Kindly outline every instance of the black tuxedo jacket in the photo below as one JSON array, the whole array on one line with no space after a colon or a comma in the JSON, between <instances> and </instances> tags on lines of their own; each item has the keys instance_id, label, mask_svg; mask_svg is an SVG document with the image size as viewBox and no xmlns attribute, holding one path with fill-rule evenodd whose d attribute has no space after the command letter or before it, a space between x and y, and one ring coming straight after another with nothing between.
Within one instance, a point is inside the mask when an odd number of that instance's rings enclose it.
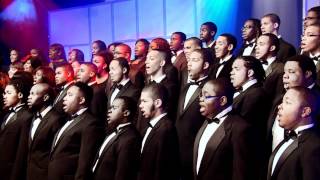
<instances>
[{"instance_id":1,"label":"black tuxedo jacket","mask_svg":"<svg viewBox=\"0 0 320 180\"><path fill-rule=\"evenodd\" d=\"M208 123L205 121L197 134L194 145L193 164L194 180L206 180L210 179L229 180L254 180L258 179L258 169L257 162L258 160L256 147L259 145L255 138L254 127L249 124L248 122L237 115L233 115L229 114L224 121L210 138L206 146L200 166L198 174L196 172L198 150L200 139Z\"/></svg>"},{"instance_id":2,"label":"black tuxedo jacket","mask_svg":"<svg viewBox=\"0 0 320 180\"><path fill-rule=\"evenodd\" d=\"M61 114L64 114L65 118L67 115L65 113L63 109L63 99L66 95L67 94L67 90L73 85L71 84L62 90L62 93L59 97L59 93L61 92L58 92L56 99L55 98L53 106L55 110L56 111Z\"/></svg>"},{"instance_id":3,"label":"black tuxedo jacket","mask_svg":"<svg viewBox=\"0 0 320 180\"><path fill-rule=\"evenodd\" d=\"M25 179L25 175L27 159L28 143L28 130L30 126L32 119L32 114L28 111L27 107L22 107L12 118L6 125L2 124L0 131L0 170L1 180L14 179L21 180ZM3 124L4 123L9 114L7 114L4 118Z\"/></svg>"},{"instance_id":4,"label":"black tuxedo jacket","mask_svg":"<svg viewBox=\"0 0 320 180\"><path fill-rule=\"evenodd\" d=\"M315 127L302 131L298 138L294 140L292 144L288 146L288 147L280 157L279 161L278 161L276 166L272 175L271 174L271 170L273 160L276 153L284 142L280 143L278 147L273 152L270 157L268 169L267 180L315 180L319 179L320 175L320 138L319 129Z\"/></svg>"},{"instance_id":5,"label":"black tuxedo jacket","mask_svg":"<svg viewBox=\"0 0 320 180\"><path fill-rule=\"evenodd\" d=\"M141 137L140 135L133 125L128 125L122 129L115 137L111 139L105 147L100 157L94 172L93 177L94 180L134 180L137 178L137 174L139 165L140 154L141 144ZM97 160L98 155L97 153L96 158Z\"/></svg>"},{"instance_id":6,"label":"black tuxedo jacket","mask_svg":"<svg viewBox=\"0 0 320 180\"><path fill-rule=\"evenodd\" d=\"M297 54L296 53L295 47L287 42L282 38L279 39L280 46L279 50L277 54L277 59L284 63L286 62L286 59Z\"/></svg>"},{"instance_id":7,"label":"black tuxedo jacket","mask_svg":"<svg viewBox=\"0 0 320 180\"><path fill-rule=\"evenodd\" d=\"M194 93L185 108L184 107L185 98L188 90L189 86L185 86L181 92L178 103L178 107L176 121L176 126L178 135L180 150L180 158L182 169L182 179L193 179L192 168L193 145L197 133L203 123L205 118L201 115L200 110L199 100L199 96L201 89L208 79L209 78L205 79Z\"/></svg>"},{"instance_id":8,"label":"black tuxedo jacket","mask_svg":"<svg viewBox=\"0 0 320 180\"><path fill-rule=\"evenodd\" d=\"M138 180L179 180L179 150L177 137L176 130L171 120L169 120L165 115L153 128L150 133L145 142L143 150L141 154L140 163L140 167L138 175Z\"/></svg>"},{"instance_id":9,"label":"black tuxedo jacket","mask_svg":"<svg viewBox=\"0 0 320 180\"><path fill-rule=\"evenodd\" d=\"M272 62L266 71L266 78L263 84L263 88L264 88L269 98L274 102L273 100L280 94L283 93L284 89L283 85L283 81L284 65L276 59L274 62Z\"/></svg>"},{"instance_id":10,"label":"black tuxedo jacket","mask_svg":"<svg viewBox=\"0 0 320 180\"><path fill-rule=\"evenodd\" d=\"M104 122L106 118L107 106L106 101L107 103L107 97L105 93L105 85L103 84L94 84L91 86L93 90L93 95L90 108L89 108L91 113L101 121L103 121Z\"/></svg>"},{"instance_id":11,"label":"black tuxedo jacket","mask_svg":"<svg viewBox=\"0 0 320 180\"><path fill-rule=\"evenodd\" d=\"M141 89L137 87L130 81L122 87L119 92L116 96L115 98L122 96L126 96L131 98L137 102L140 97ZM111 97L113 92L111 87L111 89L107 94L108 104L107 109L109 109L111 105Z\"/></svg>"},{"instance_id":12,"label":"black tuxedo jacket","mask_svg":"<svg viewBox=\"0 0 320 180\"><path fill-rule=\"evenodd\" d=\"M182 70L187 68L187 60L184 52L183 52L179 54L176 58L175 62L173 64L176 68L178 71L179 72L183 71Z\"/></svg>"},{"instance_id":13,"label":"black tuxedo jacket","mask_svg":"<svg viewBox=\"0 0 320 180\"><path fill-rule=\"evenodd\" d=\"M167 90L168 91L169 99L167 106L167 108L168 116L170 120L174 120L176 115L177 104L179 93L179 88L178 84L166 77L159 83L159 84L163 85ZM138 115L138 119L136 125L137 128L140 133L143 134L143 132L147 126L148 120L144 118L139 109ZM155 83L156 82L152 82L148 81L150 82L146 82L147 85L151 83Z\"/></svg>"},{"instance_id":14,"label":"black tuxedo jacket","mask_svg":"<svg viewBox=\"0 0 320 180\"><path fill-rule=\"evenodd\" d=\"M177 84L179 84L178 70L177 69L171 62L170 63L166 63L164 67L164 72L169 80Z\"/></svg>"},{"instance_id":15,"label":"black tuxedo jacket","mask_svg":"<svg viewBox=\"0 0 320 180\"><path fill-rule=\"evenodd\" d=\"M243 117L246 120L255 127L259 129L261 139L262 141L265 137L265 131L267 124L267 120L271 103L269 98L268 98L266 93L259 82L251 86L242 92L236 97L234 98L233 103L233 110Z\"/></svg>"},{"instance_id":16,"label":"black tuxedo jacket","mask_svg":"<svg viewBox=\"0 0 320 180\"><path fill-rule=\"evenodd\" d=\"M145 77L145 63L146 57L139 59L139 63L135 64L130 64L130 66L129 77L132 83L141 89L144 87Z\"/></svg>"},{"instance_id":17,"label":"black tuxedo jacket","mask_svg":"<svg viewBox=\"0 0 320 180\"><path fill-rule=\"evenodd\" d=\"M51 150L49 159L48 172L48 180L67 179L88 179L90 176L92 164L99 145L102 140L103 136L103 129L99 124L98 120L94 118L91 114L86 111L75 118L68 128L63 132L56 145L54 146L55 139L57 138L59 131L56 133Z\"/></svg>"},{"instance_id":18,"label":"black tuxedo jacket","mask_svg":"<svg viewBox=\"0 0 320 180\"><path fill-rule=\"evenodd\" d=\"M48 179L47 175L48 171L49 155L54 137L59 128L64 124L64 118L58 113L51 109L42 119L34 135L33 141L31 138L31 127L30 129L28 145L29 149L28 155L27 170L27 179L29 180Z\"/></svg>"},{"instance_id":19,"label":"black tuxedo jacket","mask_svg":"<svg viewBox=\"0 0 320 180\"><path fill-rule=\"evenodd\" d=\"M245 43L243 44L242 45L238 51L237 56L238 57L243 56L243 53L246 47L247 47ZM251 56L255 56L255 52L256 42L250 55Z\"/></svg>"},{"instance_id":20,"label":"black tuxedo jacket","mask_svg":"<svg viewBox=\"0 0 320 180\"><path fill-rule=\"evenodd\" d=\"M209 71L209 77L210 79L225 78L229 80L230 80L230 73L232 69L232 65L235 59L235 58L233 55L224 65L218 76L216 78L216 74L220 66L219 63L219 59L216 59Z\"/></svg>"}]
</instances>

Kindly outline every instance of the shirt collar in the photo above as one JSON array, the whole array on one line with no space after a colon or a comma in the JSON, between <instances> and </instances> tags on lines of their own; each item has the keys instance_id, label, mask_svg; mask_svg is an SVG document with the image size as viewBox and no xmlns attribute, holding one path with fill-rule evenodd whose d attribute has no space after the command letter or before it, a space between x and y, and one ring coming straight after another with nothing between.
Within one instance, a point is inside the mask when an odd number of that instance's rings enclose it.
<instances>
[{"instance_id":1,"label":"shirt collar","mask_svg":"<svg viewBox=\"0 0 320 180\"><path fill-rule=\"evenodd\" d=\"M22 103L20 104L19 104L12 108L15 112L18 112L25 104L26 103Z\"/></svg>"},{"instance_id":2,"label":"shirt collar","mask_svg":"<svg viewBox=\"0 0 320 180\"><path fill-rule=\"evenodd\" d=\"M276 56L272 56L274 57L271 57L267 59L268 65L268 66L272 64L270 63L272 63L276 60Z\"/></svg>"},{"instance_id":3,"label":"shirt collar","mask_svg":"<svg viewBox=\"0 0 320 180\"><path fill-rule=\"evenodd\" d=\"M95 81L88 83L88 86L91 86L97 83L96 79Z\"/></svg>"},{"instance_id":4,"label":"shirt collar","mask_svg":"<svg viewBox=\"0 0 320 180\"><path fill-rule=\"evenodd\" d=\"M220 59L220 63L222 63L229 60L230 58L231 60L232 54L231 54L222 59Z\"/></svg>"},{"instance_id":5,"label":"shirt collar","mask_svg":"<svg viewBox=\"0 0 320 180\"><path fill-rule=\"evenodd\" d=\"M309 87L308 85L308 89L312 89L315 85L315 83L312 83Z\"/></svg>"},{"instance_id":6,"label":"shirt collar","mask_svg":"<svg viewBox=\"0 0 320 180\"><path fill-rule=\"evenodd\" d=\"M255 38L250 41L246 41L245 44L248 44L246 45L253 43L251 44L255 44L256 40L256 38Z\"/></svg>"},{"instance_id":7,"label":"shirt collar","mask_svg":"<svg viewBox=\"0 0 320 180\"><path fill-rule=\"evenodd\" d=\"M79 115L80 115L84 113L88 108L83 108L79 110L74 114Z\"/></svg>"},{"instance_id":8,"label":"shirt collar","mask_svg":"<svg viewBox=\"0 0 320 180\"><path fill-rule=\"evenodd\" d=\"M314 126L313 122L312 124L309 124L297 127L294 131L297 133L295 134L300 134L298 133L304 130L312 128Z\"/></svg>"},{"instance_id":9,"label":"shirt collar","mask_svg":"<svg viewBox=\"0 0 320 180\"><path fill-rule=\"evenodd\" d=\"M208 48L211 48L215 42L214 39L208 46Z\"/></svg>"},{"instance_id":10,"label":"shirt collar","mask_svg":"<svg viewBox=\"0 0 320 180\"><path fill-rule=\"evenodd\" d=\"M242 91L244 91L248 88L257 83L257 80L255 79L253 79L246 82L246 83L242 85Z\"/></svg>"},{"instance_id":11,"label":"shirt collar","mask_svg":"<svg viewBox=\"0 0 320 180\"><path fill-rule=\"evenodd\" d=\"M131 124L131 122L126 122L128 123L119 124L117 127L117 131L120 131L122 128Z\"/></svg>"},{"instance_id":12,"label":"shirt collar","mask_svg":"<svg viewBox=\"0 0 320 180\"><path fill-rule=\"evenodd\" d=\"M150 124L152 125L153 128L158 122L158 120L159 122L161 118L167 115L167 113L162 113L164 114L161 114L158 116L150 120Z\"/></svg>"},{"instance_id":13,"label":"shirt collar","mask_svg":"<svg viewBox=\"0 0 320 180\"><path fill-rule=\"evenodd\" d=\"M121 81L120 84L120 85L124 86L131 80L128 78L126 79Z\"/></svg>"},{"instance_id":14,"label":"shirt collar","mask_svg":"<svg viewBox=\"0 0 320 180\"><path fill-rule=\"evenodd\" d=\"M320 56L320 52L319 52L314 55L310 53L309 52L309 56L310 58L319 57Z\"/></svg>"},{"instance_id":15,"label":"shirt collar","mask_svg":"<svg viewBox=\"0 0 320 180\"><path fill-rule=\"evenodd\" d=\"M221 120L221 119L225 119L222 117L225 117L227 113L228 113L232 110L232 106L228 106L228 107L219 113L217 114L215 118L217 118Z\"/></svg>"},{"instance_id":16,"label":"shirt collar","mask_svg":"<svg viewBox=\"0 0 320 180\"><path fill-rule=\"evenodd\" d=\"M40 114L42 118L43 117L52 109L52 106L50 106L46 107Z\"/></svg>"},{"instance_id":17,"label":"shirt collar","mask_svg":"<svg viewBox=\"0 0 320 180\"><path fill-rule=\"evenodd\" d=\"M193 80L188 77L187 83L188 81L188 83L193 82L199 82L207 78L209 76L205 75L207 76L204 76L196 80Z\"/></svg>"},{"instance_id":18,"label":"shirt collar","mask_svg":"<svg viewBox=\"0 0 320 180\"><path fill-rule=\"evenodd\" d=\"M151 77L151 80L156 81L154 82L159 83L167 76L165 74L159 77L154 79L152 75Z\"/></svg>"}]
</instances>

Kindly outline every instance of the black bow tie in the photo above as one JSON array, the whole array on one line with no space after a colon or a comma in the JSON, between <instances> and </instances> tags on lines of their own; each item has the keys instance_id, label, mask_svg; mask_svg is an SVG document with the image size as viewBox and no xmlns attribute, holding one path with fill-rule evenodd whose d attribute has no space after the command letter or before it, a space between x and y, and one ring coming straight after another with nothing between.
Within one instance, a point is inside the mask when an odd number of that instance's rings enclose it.
<instances>
[{"instance_id":1,"label":"black bow tie","mask_svg":"<svg viewBox=\"0 0 320 180\"><path fill-rule=\"evenodd\" d=\"M221 61L223 62L219 61L219 66L223 65L227 63L227 61Z\"/></svg>"},{"instance_id":2,"label":"black bow tie","mask_svg":"<svg viewBox=\"0 0 320 180\"><path fill-rule=\"evenodd\" d=\"M148 121L148 126L151 128L155 127L149 122Z\"/></svg>"},{"instance_id":3,"label":"black bow tie","mask_svg":"<svg viewBox=\"0 0 320 180\"><path fill-rule=\"evenodd\" d=\"M40 113L38 111L34 116L35 119L38 119L36 118L42 119L42 117Z\"/></svg>"},{"instance_id":4,"label":"black bow tie","mask_svg":"<svg viewBox=\"0 0 320 180\"><path fill-rule=\"evenodd\" d=\"M199 82L193 81L189 81L187 84L188 86L195 85L199 86L200 84L200 80Z\"/></svg>"},{"instance_id":5,"label":"black bow tie","mask_svg":"<svg viewBox=\"0 0 320 180\"><path fill-rule=\"evenodd\" d=\"M70 121L73 120L79 116L78 114L74 114L68 119L66 120Z\"/></svg>"},{"instance_id":6,"label":"black bow tie","mask_svg":"<svg viewBox=\"0 0 320 180\"><path fill-rule=\"evenodd\" d=\"M113 92L115 89L121 90L123 87L123 85L119 84L114 84L111 88Z\"/></svg>"},{"instance_id":7,"label":"black bow tie","mask_svg":"<svg viewBox=\"0 0 320 180\"><path fill-rule=\"evenodd\" d=\"M240 87L237 89L236 88L236 92L240 92L239 93L243 92L243 87L242 86Z\"/></svg>"},{"instance_id":8,"label":"black bow tie","mask_svg":"<svg viewBox=\"0 0 320 180\"><path fill-rule=\"evenodd\" d=\"M210 123L215 122L217 124L221 123L219 122L221 121L217 118L206 118L206 122L207 120L208 124L212 124Z\"/></svg>"},{"instance_id":9,"label":"black bow tie","mask_svg":"<svg viewBox=\"0 0 320 180\"><path fill-rule=\"evenodd\" d=\"M320 56L316 56L310 59L314 60L312 61L319 61Z\"/></svg>"},{"instance_id":10,"label":"black bow tie","mask_svg":"<svg viewBox=\"0 0 320 180\"><path fill-rule=\"evenodd\" d=\"M250 42L252 43L247 43L245 44L245 48L248 47L253 47L254 46L254 42Z\"/></svg>"},{"instance_id":11,"label":"black bow tie","mask_svg":"<svg viewBox=\"0 0 320 180\"><path fill-rule=\"evenodd\" d=\"M11 107L8 111L9 115L11 113L16 113L16 111L12 108Z\"/></svg>"},{"instance_id":12,"label":"black bow tie","mask_svg":"<svg viewBox=\"0 0 320 180\"><path fill-rule=\"evenodd\" d=\"M287 141L290 139L296 139L297 137L297 135L295 131L294 130L288 131L290 130L285 130L284 133L284 140Z\"/></svg>"},{"instance_id":13,"label":"black bow tie","mask_svg":"<svg viewBox=\"0 0 320 180\"><path fill-rule=\"evenodd\" d=\"M261 63L263 65L268 65L268 61L266 61L262 60Z\"/></svg>"}]
</instances>

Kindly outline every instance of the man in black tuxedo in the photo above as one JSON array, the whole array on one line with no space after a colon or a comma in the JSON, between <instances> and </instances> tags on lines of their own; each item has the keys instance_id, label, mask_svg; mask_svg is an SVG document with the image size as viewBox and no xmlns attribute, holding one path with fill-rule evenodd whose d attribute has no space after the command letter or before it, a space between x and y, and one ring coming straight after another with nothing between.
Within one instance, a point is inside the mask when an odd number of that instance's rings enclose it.
<instances>
[{"instance_id":1,"label":"man in black tuxedo","mask_svg":"<svg viewBox=\"0 0 320 180\"><path fill-rule=\"evenodd\" d=\"M276 56L278 60L284 63L286 60L288 58L296 54L296 52L295 47L284 40L279 33L280 23L280 19L278 15L274 14L270 13L272 14L267 14L262 17L261 20L261 28L262 34L271 33L275 35L279 40L279 51L278 51Z\"/></svg>"},{"instance_id":2,"label":"man in black tuxedo","mask_svg":"<svg viewBox=\"0 0 320 180\"><path fill-rule=\"evenodd\" d=\"M137 107L136 102L131 97L121 96L116 98L113 102L111 107L108 113L107 124L108 122L108 132L111 132L106 137L104 141L99 149L92 167L93 177L92 179L97 180L134 180L137 178L137 174L139 166L140 153L141 145L141 138L139 132L137 131L132 123Z\"/></svg>"},{"instance_id":3,"label":"man in black tuxedo","mask_svg":"<svg viewBox=\"0 0 320 180\"><path fill-rule=\"evenodd\" d=\"M304 54L310 57L313 61L316 66L317 74L317 83L319 86L320 82L320 38L320 24L314 24L307 26L302 37L301 44L302 55L303 54Z\"/></svg>"},{"instance_id":4,"label":"man in black tuxedo","mask_svg":"<svg viewBox=\"0 0 320 180\"><path fill-rule=\"evenodd\" d=\"M276 148L271 155L269 161L267 175L266 173L267 180L314 180L319 179L320 173L320 133L315 121L315 114L317 102L313 94L308 88L302 87L293 87L287 91L279 108L278 117L279 115L279 125L287 130L286 137Z\"/></svg>"},{"instance_id":5,"label":"man in black tuxedo","mask_svg":"<svg viewBox=\"0 0 320 180\"><path fill-rule=\"evenodd\" d=\"M225 33L227 34L221 34L217 39L215 45L215 55L216 59L209 73L209 77L210 79L223 78L230 80L230 74L232 66L232 64L235 58L234 58L232 54L233 52L236 48L237 42L236 38L233 35Z\"/></svg>"},{"instance_id":6,"label":"man in black tuxedo","mask_svg":"<svg viewBox=\"0 0 320 180\"><path fill-rule=\"evenodd\" d=\"M141 151L141 158L140 167L138 175L138 180L179 180L179 150L177 134L176 130L173 123L168 117L165 109L169 100L168 92L164 86L160 84L153 83L145 87L142 91L140 99L140 103L139 107L144 117L149 120L149 126L144 130Z\"/></svg>"},{"instance_id":7,"label":"man in black tuxedo","mask_svg":"<svg viewBox=\"0 0 320 180\"><path fill-rule=\"evenodd\" d=\"M140 96L140 92L141 90L132 83L129 77L130 67L128 62L126 59L119 57L121 58L116 58L111 61L109 71L110 78L112 82L113 85L110 90L107 94L108 99L108 103L107 104L109 109L113 102L115 98L122 96L126 96L131 98L135 101L138 102L138 100Z\"/></svg>"},{"instance_id":8,"label":"man in black tuxedo","mask_svg":"<svg viewBox=\"0 0 320 180\"><path fill-rule=\"evenodd\" d=\"M5 88L3 95L4 105L5 108L9 108L9 111L4 117L1 124L0 135L0 175L2 180L10 180L14 179L18 180L25 179L25 170L27 158L28 140L28 135L27 130L31 124L32 118L32 114L28 110L25 104L32 85L32 83L28 83L22 79L12 79Z\"/></svg>"},{"instance_id":9,"label":"man in black tuxedo","mask_svg":"<svg viewBox=\"0 0 320 180\"><path fill-rule=\"evenodd\" d=\"M93 91L93 96L90 107L89 108L90 112L101 121L104 122L106 114L107 106L106 101L107 103L107 97L105 93L105 85L103 84L97 84L96 78L97 72L97 67L93 63L87 62L83 62L85 63L81 63L80 68L76 77L77 77L77 82L82 82L88 84L88 86L92 87Z\"/></svg>"},{"instance_id":10,"label":"man in black tuxedo","mask_svg":"<svg viewBox=\"0 0 320 180\"><path fill-rule=\"evenodd\" d=\"M217 32L217 27L215 23L211 22L206 22L202 24L200 28L200 38L204 44L206 48L210 48L212 51L213 54L214 52L215 41L214 38Z\"/></svg>"},{"instance_id":11,"label":"man in black tuxedo","mask_svg":"<svg viewBox=\"0 0 320 180\"><path fill-rule=\"evenodd\" d=\"M247 20L246 20L242 28L241 27L243 43L241 47L238 52L238 55L236 56L254 56L255 52L255 47L257 43L256 42L261 33L261 28L260 30L261 24L259 19L257 19L252 18Z\"/></svg>"},{"instance_id":12,"label":"man in black tuxedo","mask_svg":"<svg viewBox=\"0 0 320 180\"><path fill-rule=\"evenodd\" d=\"M258 158L257 153L257 143L256 134L253 127L248 122L232 112L233 87L230 83L224 79L209 80L203 87L200 97L200 113L207 118L198 132L194 143L193 164L194 180L206 180L210 179L229 180L253 180L258 179L258 168L257 164Z\"/></svg>"},{"instance_id":13,"label":"man in black tuxedo","mask_svg":"<svg viewBox=\"0 0 320 180\"><path fill-rule=\"evenodd\" d=\"M306 28L311 25L315 24L319 24L320 22L320 6L317 6L310 8L307 13L306 17L304 19L303 24L304 26L303 25L303 30L304 32Z\"/></svg>"},{"instance_id":14,"label":"man in black tuxedo","mask_svg":"<svg viewBox=\"0 0 320 180\"><path fill-rule=\"evenodd\" d=\"M266 78L263 84L263 87L267 93L267 94L272 101L272 104L274 104L274 100L284 91L283 86L282 80L283 70L283 63L278 59L277 59L276 55L279 49L279 41L277 37L273 34L269 33L265 34L262 34L258 39L256 49L255 57L260 60L263 66L264 71L265 69Z\"/></svg>"},{"instance_id":15,"label":"man in black tuxedo","mask_svg":"<svg viewBox=\"0 0 320 180\"><path fill-rule=\"evenodd\" d=\"M92 88L85 84L80 82L77 82L69 88L66 95L63 100L64 109L67 114L71 116L70 120L68 120L56 134L54 138L49 158L48 173L48 180L67 179L88 179L91 173L91 169L94 159L96 153L103 136L103 128L101 128L100 122L90 114L87 110L91 100L93 92Z\"/></svg>"},{"instance_id":16,"label":"man in black tuxedo","mask_svg":"<svg viewBox=\"0 0 320 180\"><path fill-rule=\"evenodd\" d=\"M187 60L187 62L190 58L190 53L197 49L202 49L202 42L199 38L195 37L191 37L187 39L186 39L184 43L184 46L183 50ZM183 71L179 72L181 73L180 77L180 89L182 89L188 82L187 83L188 77L188 71L186 67Z\"/></svg>"},{"instance_id":17,"label":"man in black tuxedo","mask_svg":"<svg viewBox=\"0 0 320 180\"><path fill-rule=\"evenodd\" d=\"M199 111L199 94L203 85L208 79L208 72L209 68L212 63L210 52L204 49L197 49L192 52L190 56L190 60L188 62L188 84L182 88L179 99L178 103L178 107L176 121L176 125L179 141L180 151L181 173L181 180L193 180L192 165L193 145L196 135L204 120Z\"/></svg>"},{"instance_id":18,"label":"man in black tuxedo","mask_svg":"<svg viewBox=\"0 0 320 180\"><path fill-rule=\"evenodd\" d=\"M29 97L28 98L28 105L34 114L31 125L29 131L28 151L27 172L27 180L48 179L47 175L48 171L49 155L54 137L59 128L64 124L64 118L58 113L53 110L52 105L54 98L54 89L47 84L41 83L35 85L31 88Z\"/></svg>"},{"instance_id":19,"label":"man in black tuxedo","mask_svg":"<svg viewBox=\"0 0 320 180\"><path fill-rule=\"evenodd\" d=\"M243 56L237 58L234 62L232 66L231 76L230 76L233 87L238 91L234 94L233 107L234 111L240 115L257 129L260 134L260 139L264 141L265 135L265 131L267 123L267 119L269 112L270 106L270 102L265 91L262 86L265 77L265 73L263 68L261 62L255 58L251 56Z\"/></svg>"},{"instance_id":20,"label":"man in black tuxedo","mask_svg":"<svg viewBox=\"0 0 320 180\"><path fill-rule=\"evenodd\" d=\"M67 63L64 63L64 64L57 66L55 70L55 77L56 85L59 89L58 94L53 103L53 106L55 110L59 113L63 114L65 113L63 109L63 99L66 95L67 91L74 81L74 74L73 69L71 65Z\"/></svg>"},{"instance_id":21,"label":"man in black tuxedo","mask_svg":"<svg viewBox=\"0 0 320 180\"><path fill-rule=\"evenodd\" d=\"M302 55L296 55L298 56L293 56L286 61L284 68L283 83L286 91L294 87L300 86L305 87L311 90L314 94L318 102L320 102L320 87L316 83L316 68L312 60L308 56ZM272 112L269 117L267 129L267 135L269 146L269 151L274 150L279 143L284 139L284 128L280 127L278 122L277 115L278 110L277 106L281 103L283 96L281 96L277 102L275 107L273 107ZM317 109L313 112L315 112L317 120L320 116L319 109Z\"/></svg>"},{"instance_id":22,"label":"man in black tuxedo","mask_svg":"<svg viewBox=\"0 0 320 180\"><path fill-rule=\"evenodd\" d=\"M182 32L173 32L170 39L170 49L172 53L171 61L173 65L177 68L179 75L179 82L180 80L180 73L185 69L186 69L187 64L187 60L184 52L183 51L184 43L186 39L186 35Z\"/></svg>"}]
</instances>

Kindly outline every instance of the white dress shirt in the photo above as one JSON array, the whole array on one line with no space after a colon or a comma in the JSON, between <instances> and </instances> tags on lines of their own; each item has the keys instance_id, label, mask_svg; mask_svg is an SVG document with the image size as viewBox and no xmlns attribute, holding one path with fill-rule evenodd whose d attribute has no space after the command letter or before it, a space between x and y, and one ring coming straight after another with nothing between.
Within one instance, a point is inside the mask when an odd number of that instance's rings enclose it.
<instances>
[{"instance_id":1,"label":"white dress shirt","mask_svg":"<svg viewBox=\"0 0 320 180\"><path fill-rule=\"evenodd\" d=\"M198 149L196 169L198 174L202 159L206 148L207 144L216 131L224 121L227 116L227 112L228 113L232 110L232 106L229 106L217 115L216 116L215 118L217 118L220 120L219 124L213 122L207 125L200 139Z\"/></svg>"},{"instance_id":2,"label":"white dress shirt","mask_svg":"<svg viewBox=\"0 0 320 180\"><path fill-rule=\"evenodd\" d=\"M7 118L4 125L7 125L8 122L12 120L12 117L26 104L22 103L24 104L19 104L12 108L14 111L15 112L11 112Z\"/></svg>"},{"instance_id":3,"label":"white dress shirt","mask_svg":"<svg viewBox=\"0 0 320 180\"><path fill-rule=\"evenodd\" d=\"M266 60L268 62L267 66L266 64L263 64L263 67L265 71L266 71L271 64L272 63L276 60L276 56L269 58Z\"/></svg>"},{"instance_id":4,"label":"white dress shirt","mask_svg":"<svg viewBox=\"0 0 320 180\"><path fill-rule=\"evenodd\" d=\"M252 45L251 46L247 46L244 50L242 54L244 56L250 56L255 47L256 43L255 44L256 39L254 39L250 42L246 42L246 44L251 44L252 42Z\"/></svg>"},{"instance_id":5,"label":"white dress shirt","mask_svg":"<svg viewBox=\"0 0 320 180\"><path fill-rule=\"evenodd\" d=\"M110 98L110 106L112 104L115 98L120 91L120 89L116 88L115 89L112 94ZM129 77L128 79L124 80L123 79L120 83L120 85L124 86L130 81Z\"/></svg>"},{"instance_id":6,"label":"white dress shirt","mask_svg":"<svg viewBox=\"0 0 320 180\"><path fill-rule=\"evenodd\" d=\"M54 145L55 147L59 139L63 133L70 125L74 120L74 119L67 121L64 125L60 130L58 134L55 143L54 141ZM88 108L83 108L79 110L76 114L76 115L80 115L85 112Z\"/></svg>"},{"instance_id":7,"label":"white dress shirt","mask_svg":"<svg viewBox=\"0 0 320 180\"><path fill-rule=\"evenodd\" d=\"M216 73L216 79L218 77L224 66L224 64L222 63L229 61L227 60L231 59L232 55L230 55L226 56L224 59L220 59L219 64L221 64L218 69Z\"/></svg>"},{"instance_id":8,"label":"white dress shirt","mask_svg":"<svg viewBox=\"0 0 320 180\"><path fill-rule=\"evenodd\" d=\"M277 164L281 156L288 147L292 144L294 140L293 139L289 139L288 141L283 144L282 145L276 153L274 157L273 163L272 164L272 168L271 175L272 175ZM300 126L294 130L299 137L300 134L298 133L304 130L308 129L314 126L314 124L307 124L309 125Z\"/></svg>"},{"instance_id":9,"label":"white dress shirt","mask_svg":"<svg viewBox=\"0 0 320 180\"><path fill-rule=\"evenodd\" d=\"M255 79L253 79L246 82L246 83L242 85L242 93L244 91L253 85L257 83L257 80ZM238 92L234 93L233 99L234 98L236 98L240 93L241 92Z\"/></svg>"},{"instance_id":10,"label":"white dress shirt","mask_svg":"<svg viewBox=\"0 0 320 180\"><path fill-rule=\"evenodd\" d=\"M104 150L106 146L110 141L112 138L116 136L116 132L114 132L112 133L106 137L103 143L100 148L99 152L98 157L96 160L92 169L92 172L96 171L95 170L101 155ZM126 126L131 124L131 122L129 122L127 123L121 124L116 127L118 128L116 128L119 133L122 130L120 129Z\"/></svg>"},{"instance_id":11,"label":"white dress shirt","mask_svg":"<svg viewBox=\"0 0 320 180\"><path fill-rule=\"evenodd\" d=\"M153 78L155 77L151 76L151 81L156 81L154 82L159 83L167 76L165 74L157 78Z\"/></svg>"},{"instance_id":12,"label":"white dress shirt","mask_svg":"<svg viewBox=\"0 0 320 180\"><path fill-rule=\"evenodd\" d=\"M62 89L59 93L59 94L55 99L54 103L53 104L55 105L59 99L65 89L73 83L73 81L66 83L62 88Z\"/></svg>"},{"instance_id":13,"label":"white dress shirt","mask_svg":"<svg viewBox=\"0 0 320 180\"><path fill-rule=\"evenodd\" d=\"M144 149L145 142L151 131L154 126L155 128L155 126L161 119L162 118L168 114L166 113L164 113L156 117L151 120L150 121L150 125L151 123L152 127L148 127L148 128L142 142L141 150L141 154L143 151L143 147Z\"/></svg>"},{"instance_id":14,"label":"white dress shirt","mask_svg":"<svg viewBox=\"0 0 320 180\"><path fill-rule=\"evenodd\" d=\"M178 50L175 55L172 56L171 59L172 64L174 64L176 60L176 58L184 51L182 50Z\"/></svg>"},{"instance_id":15,"label":"white dress shirt","mask_svg":"<svg viewBox=\"0 0 320 180\"><path fill-rule=\"evenodd\" d=\"M189 102L190 99L198 88L199 86L195 84L191 84L193 85L190 85L187 91L184 102L184 110L185 108ZM203 76L205 77L202 77L195 81L188 78L188 82L187 80L188 83L193 82L197 82L201 81L206 78L207 78L207 76Z\"/></svg>"},{"instance_id":16,"label":"white dress shirt","mask_svg":"<svg viewBox=\"0 0 320 180\"><path fill-rule=\"evenodd\" d=\"M33 121L31 131L31 138L33 141L34 135L38 127L41 122L42 118L41 120L39 117ZM52 106L48 106L47 108L43 110L40 114L41 117L44 117L52 108Z\"/></svg>"}]
</instances>

